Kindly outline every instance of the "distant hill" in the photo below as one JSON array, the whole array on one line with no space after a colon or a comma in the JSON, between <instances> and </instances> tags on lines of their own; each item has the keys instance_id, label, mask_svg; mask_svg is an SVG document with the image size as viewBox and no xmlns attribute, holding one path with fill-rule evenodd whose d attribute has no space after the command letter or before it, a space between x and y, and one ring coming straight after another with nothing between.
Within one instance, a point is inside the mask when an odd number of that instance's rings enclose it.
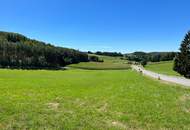
<instances>
[{"instance_id":1,"label":"distant hill","mask_svg":"<svg viewBox=\"0 0 190 130\"><path fill-rule=\"evenodd\" d=\"M124 55L122 53L118 52L100 52L102 51L92 52L88 51L89 54L93 54L105 56L119 57L123 57Z\"/></svg>"},{"instance_id":2,"label":"distant hill","mask_svg":"<svg viewBox=\"0 0 190 130\"><path fill-rule=\"evenodd\" d=\"M139 62L143 60L149 61L152 62L167 61L173 60L175 57L177 53L178 52L152 52L148 53L144 52L133 52L135 53L126 54L125 56L128 60L133 61L135 61Z\"/></svg>"},{"instance_id":3,"label":"distant hill","mask_svg":"<svg viewBox=\"0 0 190 130\"><path fill-rule=\"evenodd\" d=\"M60 47L57 47L47 43L31 39L26 37L26 36L16 33L6 32L2 32L1 30L0 35L0 67L22 68L56 68L64 66L70 64L75 63L84 62L88 61L88 55L85 53L81 52L77 50Z\"/></svg>"}]
</instances>

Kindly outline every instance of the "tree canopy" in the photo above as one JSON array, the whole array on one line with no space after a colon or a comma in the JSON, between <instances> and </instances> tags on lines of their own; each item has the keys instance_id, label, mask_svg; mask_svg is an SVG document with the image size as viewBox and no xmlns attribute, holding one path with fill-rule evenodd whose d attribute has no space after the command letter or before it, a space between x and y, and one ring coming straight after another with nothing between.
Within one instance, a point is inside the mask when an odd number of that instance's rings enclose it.
<instances>
[{"instance_id":1,"label":"tree canopy","mask_svg":"<svg viewBox=\"0 0 190 130\"><path fill-rule=\"evenodd\" d=\"M92 54L93 54L106 56L119 57L123 57L123 54L119 52L104 52L98 51L94 53L90 52L87 53Z\"/></svg>"},{"instance_id":2,"label":"tree canopy","mask_svg":"<svg viewBox=\"0 0 190 130\"><path fill-rule=\"evenodd\" d=\"M184 39L181 44L180 51L177 55L174 61L174 70L184 76L188 78L190 78L190 30L186 35Z\"/></svg>"},{"instance_id":3,"label":"tree canopy","mask_svg":"<svg viewBox=\"0 0 190 130\"><path fill-rule=\"evenodd\" d=\"M28 38L22 35L17 33L1 32L0 33L0 67L22 68L56 68L64 66L70 64L75 63L84 62L88 61L88 55L85 53L81 52L77 50L60 47L57 47L47 43L31 39Z\"/></svg>"},{"instance_id":4,"label":"tree canopy","mask_svg":"<svg viewBox=\"0 0 190 130\"><path fill-rule=\"evenodd\" d=\"M176 52L152 52L148 53L142 52L136 52L128 54L127 54L124 56L128 59L126 60L139 62L146 61L155 62L166 61L173 60L175 58L176 54Z\"/></svg>"}]
</instances>

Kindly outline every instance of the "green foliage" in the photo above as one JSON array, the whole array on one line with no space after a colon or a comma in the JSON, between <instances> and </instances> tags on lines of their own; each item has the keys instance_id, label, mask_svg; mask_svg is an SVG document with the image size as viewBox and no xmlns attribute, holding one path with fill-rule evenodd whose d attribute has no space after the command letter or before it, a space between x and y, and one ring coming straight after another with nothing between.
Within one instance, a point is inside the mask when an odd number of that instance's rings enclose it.
<instances>
[{"instance_id":1,"label":"green foliage","mask_svg":"<svg viewBox=\"0 0 190 130\"><path fill-rule=\"evenodd\" d=\"M141 64L141 65L145 67L147 65L147 61L148 60L144 59L140 62Z\"/></svg>"},{"instance_id":2,"label":"green foliage","mask_svg":"<svg viewBox=\"0 0 190 130\"><path fill-rule=\"evenodd\" d=\"M119 52L120 53L116 52L102 52L98 51L93 54L105 56L120 57L123 57L123 54ZM87 52L90 54L92 54L92 52Z\"/></svg>"},{"instance_id":3,"label":"green foliage","mask_svg":"<svg viewBox=\"0 0 190 130\"><path fill-rule=\"evenodd\" d=\"M190 32L188 32L185 37L183 41L182 42L181 46L180 51L177 55L174 62L174 70L184 76L188 78L190 78Z\"/></svg>"},{"instance_id":4,"label":"green foliage","mask_svg":"<svg viewBox=\"0 0 190 130\"><path fill-rule=\"evenodd\" d=\"M22 68L56 68L64 66L70 64L75 63L84 62L88 61L88 55L84 53L80 52L76 50L59 47L55 47L55 46L38 41L29 39L22 35L15 33L0 32L0 67Z\"/></svg>"},{"instance_id":5,"label":"green foliage","mask_svg":"<svg viewBox=\"0 0 190 130\"><path fill-rule=\"evenodd\" d=\"M106 71L70 70L66 71L46 71L42 70L38 71L30 70L31 71L21 70L0 70L1 79L0 84L0 130L22 130L26 129L31 130L80 130L119 130L133 129L144 130L159 130L163 129L182 130L188 130L190 127L189 98L190 94L190 90L186 89L170 84L163 84L159 82L143 76L131 70L126 71L122 70Z\"/></svg>"},{"instance_id":6,"label":"green foliage","mask_svg":"<svg viewBox=\"0 0 190 130\"><path fill-rule=\"evenodd\" d=\"M89 55L89 61L96 62L105 62L97 56L93 55Z\"/></svg>"},{"instance_id":7,"label":"green foliage","mask_svg":"<svg viewBox=\"0 0 190 130\"><path fill-rule=\"evenodd\" d=\"M133 52L135 53L127 54L126 55L127 60L131 61L140 62L144 61L144 60L152 62L167 61L173 60L176 54L175 52L153 52L149 53L141 52Z\"/></svg>"}]
</instances>

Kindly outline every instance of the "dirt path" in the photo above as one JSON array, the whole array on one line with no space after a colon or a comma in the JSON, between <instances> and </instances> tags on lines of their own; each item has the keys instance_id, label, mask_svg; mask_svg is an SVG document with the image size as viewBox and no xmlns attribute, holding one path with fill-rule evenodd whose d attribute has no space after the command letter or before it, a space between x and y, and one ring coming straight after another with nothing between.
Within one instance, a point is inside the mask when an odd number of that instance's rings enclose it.
<instances>
[{"instance_id":1,"label":"dirt path","mask_svg":"<svg viewBox=\"0 0 190 130\"><path fill-rule=\"evenodd\" d=\"M132 69L142 73L145 75L149 76L153 78L158 79L165 81L174 83L182 85L187 87L190 88L190 79L188 79L181 77L169 76L161 74L156 73L151 71L146 70L142 67L136 65L132 65Z\"/></svg>"}]
</instances>

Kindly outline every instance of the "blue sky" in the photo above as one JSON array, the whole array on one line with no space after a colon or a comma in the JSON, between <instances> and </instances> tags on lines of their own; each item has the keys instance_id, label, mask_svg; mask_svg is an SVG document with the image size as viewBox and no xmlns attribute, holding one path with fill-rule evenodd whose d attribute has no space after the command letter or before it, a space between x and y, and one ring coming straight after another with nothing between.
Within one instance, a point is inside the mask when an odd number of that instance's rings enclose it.
<instances>
[{"instance_id":1,"label":"blue sky","mask_svg":"<svg viewBox=\"0 0 190 130\"><path fill-rule=\"evenodd\" d=\"M18 32L35 39L40 40L60 46L73 48L85 51L89 50L92 51L115 51L122 52L145 51L174 51L178 50L181 41L186 33L190 28L190 17L189 10L190 0L0 0L1 5L0 12L0 30L5 31Z\"/></svg>"}]
</instances>

